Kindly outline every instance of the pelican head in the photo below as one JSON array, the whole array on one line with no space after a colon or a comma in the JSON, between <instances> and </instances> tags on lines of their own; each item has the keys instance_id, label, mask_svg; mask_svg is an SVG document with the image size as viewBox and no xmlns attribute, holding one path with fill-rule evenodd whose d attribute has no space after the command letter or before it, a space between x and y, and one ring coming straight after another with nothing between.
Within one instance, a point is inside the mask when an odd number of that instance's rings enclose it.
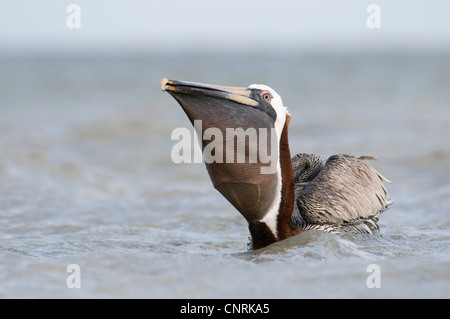
<instances>
[{"instance_id":1,"label":"pelican head","mask_svg":"<svg viewBox=\"0 0 450 319\"><path fill-rule=\"evenodd\" d=\"M252 237L263 236L261 241L267 243L282 239L291 235L284 235L291 230L281 226L289 223L279 223L281 217L290 218L294 201L293 178L287 132L290 116L279 95L269 85L253 84L245 88L229 87L182 81L163 79L160 88L172 95L182 108L191 122L201 120L201 132L197 132L202 138L202 151L214 151L214 161L205 161L206 167L214 187L244 216L248 223Z\"/></svg>"}]
</instances>

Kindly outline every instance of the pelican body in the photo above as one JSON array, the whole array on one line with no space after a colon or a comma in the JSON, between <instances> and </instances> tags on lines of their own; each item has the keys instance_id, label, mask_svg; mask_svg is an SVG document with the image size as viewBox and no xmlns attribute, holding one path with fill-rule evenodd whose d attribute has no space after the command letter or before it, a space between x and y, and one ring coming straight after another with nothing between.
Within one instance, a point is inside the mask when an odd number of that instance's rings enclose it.
<instances>
[{"instance_id":1,"label":"pelican body","mask_svg":"<svg viewBox=\"0 0 450 319\"><path fill-rule=\"evenodd\" d=\"M393 204L387 197L387 192L383 182L388 181L365 161L371 157L355 157L348 155L334 155L326 160L317 155L300 153L291 158L288 139L288 127L291 117L288 111L283 105L281 98L273 89L265 85L251 85L246 88L229 87L174 80L162 79L161 89L169 93L180 105L192 123L197 120L202 120L201 132L197 132L201 137L211 129L219 130L225 137L228 129L242 128L243 133L253 129L256 133L256 142L247 137L244 150L237 149L237 144L229 145L211 138L202 140L202 149L214 147L223 160L204 162L214 187L238 210L247 221L251 237L250 249L258 249L295 235L306 230L315 229L331 232L346 232L371 233L378 228L378 216ZM257 158L250 158L251 151L259 145L264 145L270 162L260 154ZM229 161L237 158L237 153L245 157L245 161Z\"/></svg>"}]
</instances>

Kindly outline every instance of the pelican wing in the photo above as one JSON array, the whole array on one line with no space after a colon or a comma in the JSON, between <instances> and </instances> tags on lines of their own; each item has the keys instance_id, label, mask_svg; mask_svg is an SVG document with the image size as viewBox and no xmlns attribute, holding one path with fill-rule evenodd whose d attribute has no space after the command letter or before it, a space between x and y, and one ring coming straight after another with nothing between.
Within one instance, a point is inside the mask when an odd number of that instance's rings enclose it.
<instances>
[{"instance_id":1,"label":"pelican wing","mask_svg":"<svg viewBox=\"0 0 450 319\"><path fill-rule=\"evenodd\" d=\"M366 220L374 220L376 225L377 216L388 208L391 203L387 198L387 192L383 184L386 180L369 164L363 160L369 157L356 158L348 155L332 155L326 162L322 169L312 181L306 185L303 184L297 193L297 208L302 220L308 224L329 225L343 226L348 225L353 225Z\"/></svg>"}]
</instances>

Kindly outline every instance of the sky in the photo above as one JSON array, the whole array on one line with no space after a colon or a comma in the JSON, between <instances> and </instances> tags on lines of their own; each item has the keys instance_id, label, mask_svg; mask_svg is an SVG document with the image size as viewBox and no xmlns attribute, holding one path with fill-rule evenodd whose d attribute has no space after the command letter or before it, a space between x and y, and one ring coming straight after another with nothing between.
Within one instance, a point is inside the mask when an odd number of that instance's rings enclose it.
<instances>
[{"instance_id":1,"label":"sky","mask_svg":"<svg viewBox=\"0 0 450 319\"><path fill-rule=\"evenodd\" d=\"M328 48L377 50L385 48L412 50L450 50L450 0L316 0L312 1L264 0L255 1L233 0L222 1L200 0L157 0L1 0L0 5L0 50L21 48L45 50L66 49L87 50L109 48L128 50L212 49L237 51L254 49L259 50L289 50L295 48ZM70 4L76 4L80 11L75 21L72 11L66 12ZM371 3L379 7L378 20L374 20L374 11L366 11ZM79 28L69 28L68 19L79 24ZM368 25L368 19L377 25L371 29Z\"/></svg>"}]
</instances>

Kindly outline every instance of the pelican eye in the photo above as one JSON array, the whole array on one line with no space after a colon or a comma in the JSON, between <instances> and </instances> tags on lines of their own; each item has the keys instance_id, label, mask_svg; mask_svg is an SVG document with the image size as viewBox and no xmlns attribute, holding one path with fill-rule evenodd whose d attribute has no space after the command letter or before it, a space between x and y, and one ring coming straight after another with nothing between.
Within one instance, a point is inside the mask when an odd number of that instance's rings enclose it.
<instances>
[{"instance_id":1,"label":"pelican eye","mask_svg":"<svg viewBox=\"0 0 450 319\"><path fill-rule=\"evenodd\" d=\"M264 101L269 102L271 101L272 97L273 96L269 93L271 92L266 91L262 91L264 92L261 92L261 96Z\"/></svg>"}]
</instances>

